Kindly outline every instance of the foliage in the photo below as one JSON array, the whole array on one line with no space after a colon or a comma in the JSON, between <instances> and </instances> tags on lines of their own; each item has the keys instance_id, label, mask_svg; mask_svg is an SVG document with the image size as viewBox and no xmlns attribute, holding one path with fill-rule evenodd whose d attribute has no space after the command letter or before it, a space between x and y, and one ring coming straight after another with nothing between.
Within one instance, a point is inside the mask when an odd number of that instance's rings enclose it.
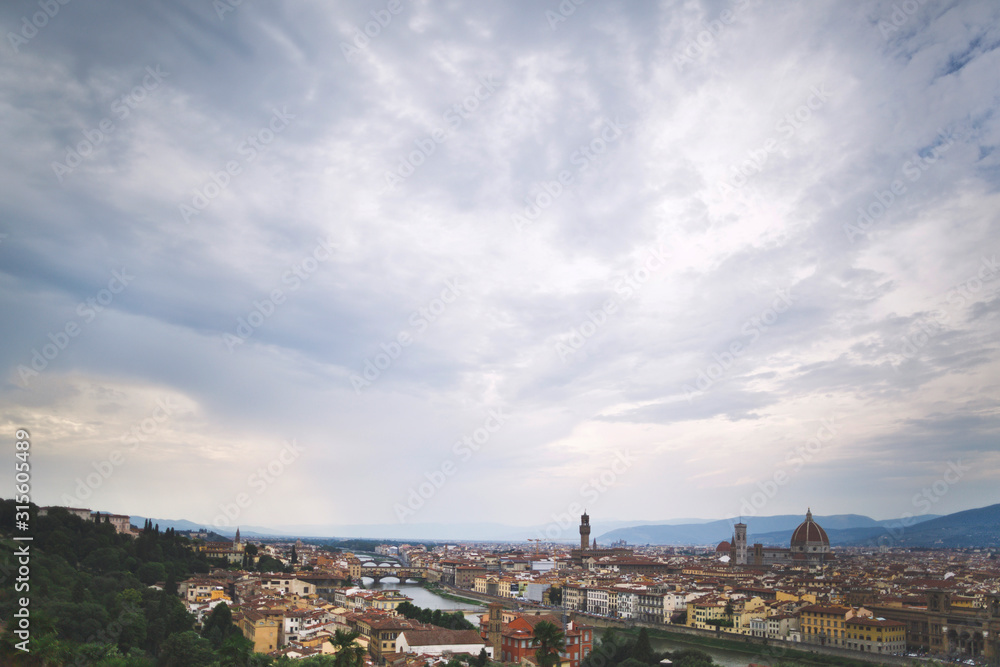
<instances>
[{"instance_id":1,"label":"foliage","mask_svg":"<svg viewBox=\"0 0 1000 667\"><path fill-rule=\"evenodd\" d=\"M188 539L176 535L172 528L162 532L148 522L136 538L118 534L110 523L85 521L61 508L52 508L46 516L37 517L37 507L32 505L31 597L32 631L30 660L13 646L18 641L8 633L0 639L0 665L38 664L95 665L118 667L149 667L155 663L151 659L172 635L190 630L194 621L176 594L176 580L209 570L205 556L192 550ZM0 499L0 535L13 533L14 501ZM13 566L14 542L0 539L0 571L9 571ZM0 619L8 626L16 605L16 597L0 593ZM166 581L163 592L148 585Z\"/></svg>"},{"instance_id":2,"label":"foliage","mask_svg":"<svg viewBox=\"0 0 1000 667\"><path fill-rule=\"evenodd\" d=\"M642 627L635 642L631 647L630 658L635 660L644 665L651 665L658 661L651 646L647 629Z\"/></svg>"},{"instance_id":3,"label":"foliage","mask_svg":"<svg viewBox=\"0 0 1000 667\"><path fill-rule=\"evenodd\" d=\"M334 637L331 641L335 650L332 663L333 667L360 667L364 664L365 650L359 645L355 641L358 636L357 632L346 632L342 630L336 630Z\"/></svg>"},{"instance_id":4,"label":"foliage","mask_svg":"<svg viewBox=\"0 0 1000 667\"><path fill-rule=\"evenodd\" d=\"M408 601L404 601L397 607L396 611L407 618L449 629L458 630L477 630L476 626L469 622L461 612L444 612L440 609L432 610L414 605Z\"/></svg>"},{"instance_id":5,"label":"foliage","mask_svg":"<svg viewBox=\"0 0 1000 667\"><path fill-rule=\"evenodd\" d=\"M233 624L231 611L225 602L220 602L213 609L203 624L201 636L209 641L214 649L218 649L232 636L239 633L238 628Z\"/></svg>"},{"instance_id":6,"label":"foliage","mask_svg":"<svg viewBox=\"0 0 1000 667\"><path fill-rule=\"evenodd\" d=\"M565 649L565 635L559 627L547 621L540 621L534 627L532 645L536 647L536 661L540 667L553 667L560 663L560 653Z\"/></svg>"}]
</instances>

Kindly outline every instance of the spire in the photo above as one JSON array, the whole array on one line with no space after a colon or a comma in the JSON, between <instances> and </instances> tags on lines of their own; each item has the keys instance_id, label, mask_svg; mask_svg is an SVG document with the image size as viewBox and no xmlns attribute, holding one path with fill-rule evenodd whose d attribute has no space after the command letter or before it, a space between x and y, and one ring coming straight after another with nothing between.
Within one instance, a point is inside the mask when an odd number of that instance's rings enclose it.
<instances>
[{"instance_id":1,"label":"spire","mask_svg":"<svg viewBox=\"0 0 1000 667\"><path fill-rule=\"evenodd\" d=\"M807 521L812 521L813 519L812 520L811 508L807 508L806 522Z\"/></svg>"},{"instance_id":2,"label":"spire","mask_svg":"<svg viewBox=\"0 0 1000 667\"><path fill-rule=\"evenodd\" d=\"M240 534L239 527L237 527L234 540L234 545L236 545L240 544Z\"/></svg>"}]
</instances>

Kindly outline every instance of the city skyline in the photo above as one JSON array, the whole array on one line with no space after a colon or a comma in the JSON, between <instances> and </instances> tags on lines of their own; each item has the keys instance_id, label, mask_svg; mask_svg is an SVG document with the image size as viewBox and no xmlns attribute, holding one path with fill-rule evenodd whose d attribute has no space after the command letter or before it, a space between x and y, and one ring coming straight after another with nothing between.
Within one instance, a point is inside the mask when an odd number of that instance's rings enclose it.
<instances>
[{"instance_id":1,"label":"city skyline","mask_svg":"<svg viewBox=\"0 0 1000 667\"><path fill-rule=\"evenodd\" d=\"M0 93L9 106L3 133L0 300L4 309L0 422L7 433L32 432L32 499L40 505L66 505L230 526L499 523L531 526L579 511L625 521L791 514L862 514L878 519L955 512L997 503L1000 359L997 117L1000 8L985 0L938 7L871 1L859 5L734 2L431 4L392 0L356 8L311 3L183 3L105 8L69 3L35 27L36 3L0 7L4 35Z\"/></svg>"}]
</instances>

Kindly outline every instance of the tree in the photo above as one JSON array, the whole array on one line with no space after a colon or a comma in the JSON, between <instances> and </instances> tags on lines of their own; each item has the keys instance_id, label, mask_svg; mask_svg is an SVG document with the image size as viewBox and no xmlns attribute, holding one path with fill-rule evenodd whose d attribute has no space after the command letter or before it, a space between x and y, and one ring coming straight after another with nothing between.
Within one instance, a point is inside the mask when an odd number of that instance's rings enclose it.
<instances>
[{"instance_id":1,"label":"tree","mask_svg":"<svg viewBox=\"0 0 1000 667\"><path fill-rule=\"evenodd\" d=\"M335 650L334 659L334 667L361 667L364 663L365 649L354 641L360 634L356 631L347 632L338 629L335 632L334 638L330 640Z\"/></svg>"},{"instance_id":2,"label":"tree","mask_svg":"<svg viewBox=\"0 0 1000 667\"><path fill-rule=\"evenodd\" d=\"M293 565L298 563L298 557L296 549L296 547L293 543L291 553L291 557L290 561Z\"/></svg>"},{"instance_id":3,"label":"tree","mask_svg":"<svg viewBox=\"0 0 1000 667\"><path fill-rule=\"evenodd\" d=\"M484 646L481 650L477 656L470 661L471 667L486 667L489 661L489 657Z\"/></svg>"},{"instance_id":4,"label":"tree","mask_svg":"<svg viewBox=\"0 0 1000 667\"><path fill-rule=\"evenodd\" d=\"M555 625L547 621L541 621L535 625L532 642L532 646L536 647L536 659L539 667L553 667L560 663L560 653L565 649L565 634Z\"/></svg>"},{"instance_id":5,"label":"tree","mask_svg":"<svg viewBox=\"0 0 1000 667\"><path fill-rule=\"evenodd\" d=\"M207 638L215 649L219 649L228 638L237 632L237 628L232 621L232 615L228 605L224 602L220 602L213 609L208 618L204 622L202 630L202 637Z\"/></svg>"},{"instance_id":6,"label":"tree","mask_svg":"<svg viewBox=\"0 0 1000 667\"><path fill-rule=\"evenodd\" d=\"M184 631L170 636L162 643L158 663L158 667L207 667L215 661L215 655L209 641L201 637L193 630Z\"/></svg>"},{"instance_id":7,"label":"tree","mask_svg":"<svg viewBox=\"0 0 1000 667\"><path fill-rule=\"evenodd\" d=\"M648 664L652 664L656 662L656 657L652 649L649 638L647 629L642 626L635 643L632 647L630 657L642 663Z\"/></svg>"}]
</instances>

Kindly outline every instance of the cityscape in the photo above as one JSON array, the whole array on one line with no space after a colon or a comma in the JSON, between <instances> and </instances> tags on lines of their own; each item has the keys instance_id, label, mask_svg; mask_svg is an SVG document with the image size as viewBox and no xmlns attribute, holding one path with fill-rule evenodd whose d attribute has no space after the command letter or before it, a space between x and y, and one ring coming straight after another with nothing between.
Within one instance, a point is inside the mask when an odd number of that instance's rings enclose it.
<instances>
[{"instance_id":1,"label":"cityscape","mask_svg":"<svg viewBox=\"0 0 1000 667\"><path fill-rule=\"evenodd\" d=\"M992 0L204 0L8 0L0 5L0 459L0 667L952 667L1000 667L1000 2Z\"/></svg>"}]
</instances>

